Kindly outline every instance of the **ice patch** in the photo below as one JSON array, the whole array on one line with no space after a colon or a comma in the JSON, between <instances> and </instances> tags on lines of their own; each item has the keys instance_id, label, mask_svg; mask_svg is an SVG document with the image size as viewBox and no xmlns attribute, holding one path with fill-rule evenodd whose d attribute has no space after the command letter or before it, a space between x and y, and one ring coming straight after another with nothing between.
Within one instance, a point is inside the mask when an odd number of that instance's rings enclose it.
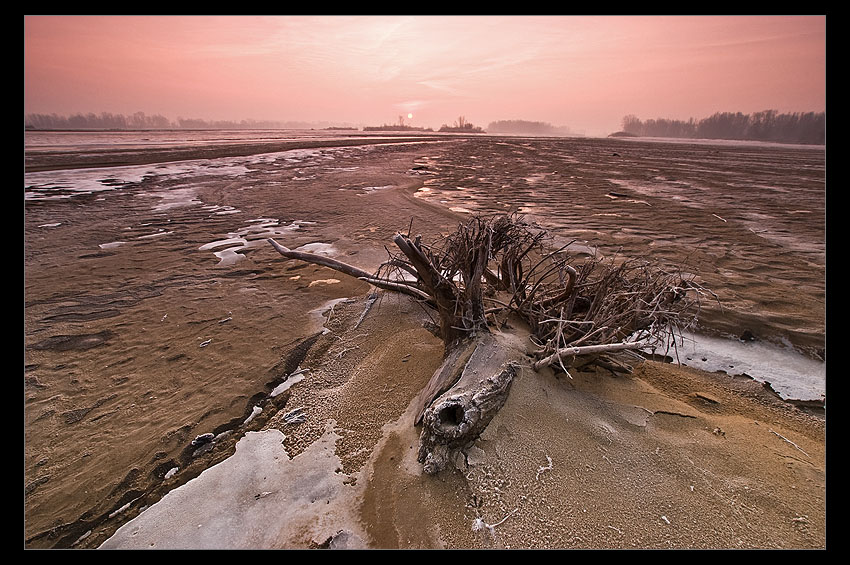
<instances>
[{"instance_id":1,"label":"ice patch","mask_svg":"<svg viewBox=\"0 0 850 565\"><path fill-rule=\"evenodd\" d=\"M246 259L246 256L237 252L236 249L227 249L221 251L215 252L214 255L219 258L219 262L216 266L230 266Z\"/></svg>"},{"instance_id":2,"label":"ice patch","mask_svg":"<svg viewBox=\"0 0 850 565\"><path fill-rule=\"evenodd\" d=\"M154 205L154 210L158 212L165 211L177 208L200 204L201 202L196 199L196 192L195 188L173 188L168 190L146 193L146 196L153 196L159 199L161 203Z\"/></svg>"},{"instance_id":3,"label":"ice patch","mask_svg":"<svg viewBox=\"0 0 850 565\"><path fill-rule=\"evenodd\" d=\"M251 172L241 161L245 158L225 158L121 167L109 167L48 171L24 173L25 200L48 200L114 190L138 184L150 177L161 177L166 176L170 179L191 178L199 176L226 176L237 177ZM159 197L168 191L156 193Z\"/></svg>"},{"instance_id":4,"label":"ice patch","mask_svg":"<svg viewBox=\"0 0 850 565\"><path fill-rule=\"evenodd\" d=\"M216 241L206 244L202 245L198 250L209 250L214 249L219 247L230 246L237 244L244 246L247 242L244 238L240 237L234 237L226 239Z\"/></svg>"},{"instance_id":5,"label":"ice patch","mask_svg":"<svg viewBox=\"0 0 850 565\"><path fill-rule=\"evenodd\" d=\"M807 358L792 348L761 341L744 342L737 340L690 334L678 342L678 361L685 365L711 372L722 371L731 375L745 374L760 382L769 382L773 390L784 400L824 400L826 392L826 367L824 362ZM677 354L673 349L665 353L672 357Z\"/></svg>"},{"instance_id":6,"label":"ice patch","mask_svg":"<svg viewBox=\"0 0 850 565\"><path fill-rule=\"evenodd\" d=\"M295 251L310 253L329 256L336 254L337 250L331 244L319 242L313 242L301 246L295 249Z\"/></svg>"},{"instance_id":7,"label":"ice patch","mask_svg":"<svg viewBox=\"0 0 850 565\"><path fill-rule=\"evenodd\" d=\"M318 542L333 539L338 547L352 549L365 548L364 533L350 529L357 522L348 509L355 507L356 491L350 485L350 476L338 471L342 465L335 446L340 437L329 423L323 436L313 443L298 457L290 457L283 445L284 435L278 430L249 432L238 442L233 456L202 472L198 477L175 489L120 528L99 547L105 549L265 549L277 547L287 540L304 538Z\"/></svg>"},{"instance_id":8,"label":"ice patch","mask_svg":"<svg viewBox=\"0 0 850 565\"><path fill-rule=\"evenodd\" d=\"M101 244L99 244L99 248L104 249L110 249L118 247L123 245L127 242L121 241L116 241L114 242L107 243Z\"/></svg>"},{"instance_id":9,"label":"ice patch","mask_svg":"<svg viewBox=\"0 0 850 565\"><path fill-rule=\"evenodd\" d=\"M266 239L271 238L285 236L315 222L297 220L283 226L279 225L279 220L271 218L260 218L247 221L248 225L234 232L227 234L228 237L205 244L199 247L200 251L218 250L213 252L219 259L218 266L230 266L246 258L243 252L251 249L268 245Z\"/></svg>"},{"instance_id":10,"label":"ice patch","mask_svg":"<svg viewBox=\"0 0 850 565\"><path fill-rule=\"evenodd\" d=\"M386 185L384 186L372 186L364 187L360 190L363 190L366 194L384 190L393 188L395 186L393 185Z\"/></svg>"},{"instance_id":11,"label":"ice patch","mask_svg":"<svg viewBox=\"0 0 850 565\"><path fill-rule=\"evenodd\" d=\"M291 375L282 383L276 386L274 390L270 393L270 397L275 397L279 395L288 390L294 385L302 381L305 376L303 372L298 373L297 371Z\"/></svg>"},{"instance_id":12,"label":"ice patch","mask_svg":"<svg viewBox=\"0 0 850 565\"><path fill-rule=\"evenodd\" d=\"M175 232L171 231L160 230L160 231L154 233L141 236L140 236L136 239L149 239L173 234Z\"/></svg>"},{"instance_id":13,"label":"ice patch","mask_svg":"<svg viewBox=\"0 0 850 565\"><path fill-rule=\"evenodd\" d=\"M77 195L82 195L114 190L130 184L140 183L146 176L153 174L151 166L144 167L124 167L79 169L25 173L24 178L25 200L46 200L68 198Z\"/></svg>"}]
</instances>

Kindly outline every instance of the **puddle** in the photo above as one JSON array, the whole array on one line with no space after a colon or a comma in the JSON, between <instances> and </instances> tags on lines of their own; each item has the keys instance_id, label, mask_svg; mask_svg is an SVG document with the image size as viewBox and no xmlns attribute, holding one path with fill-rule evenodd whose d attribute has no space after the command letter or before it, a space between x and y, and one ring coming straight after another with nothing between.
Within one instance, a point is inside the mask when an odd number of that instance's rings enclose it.
<instances>
[{"instance_id":1,"label":"puddle","mask_svg":"<svg viewBox=\"0 0 850 565\"><path fill-rule=\"evenodd\" d=\"M329 256L336 254L337 250L330 244L319 242L305 244L293 250L296 251Z\"/></svg>"},{"instance_id":2,"label":"puddle","mask_svg":"<svg viewBox=\"0 0 850 565\"><path fill-rule=\"evenodd\" d=\"M246 258L243 251L267 245L266 239L277 237L285 237L295 231L299 230L304 226L314 224L315 222L296 220L287 225L281 226L278 219L264 218L260 218L248 221L248 225L234 232L227 234L228 237L205 244L199 247L199 251L213 251L214 255L219 258L218 266L228 266L236 263ZM304 247L315 245L326 246L330 249L324 249L324 254L330 254L336 250L327 244L308 244L308 246L302 246L301 251L307 251ZM310 251L314 253L320 253L323 251Z\"/></svg>"},{"instance_id":3,"label":"puddle","mask_svg":"<svg viewBox=\"0 0 850 565\"><path fill-rule=\"evenodd\" d=\"M773 390L784 400L825 400L826 388L826 368L825 363L804 356L792 348L761 341L743 342L743 341L690 334L678 343L678 359L682 364L710 372L722 371L731 375L745 374L760 382L769 382ZM667 355L674 356L672 351Z\"/></svg>"}]
</instances>

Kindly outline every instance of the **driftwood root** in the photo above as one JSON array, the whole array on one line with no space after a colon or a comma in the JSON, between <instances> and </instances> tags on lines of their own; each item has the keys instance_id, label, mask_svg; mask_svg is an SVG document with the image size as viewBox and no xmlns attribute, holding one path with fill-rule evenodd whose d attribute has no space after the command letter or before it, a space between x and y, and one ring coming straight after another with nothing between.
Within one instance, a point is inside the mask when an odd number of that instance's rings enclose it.
<instances>
[{"instance_id":1,"label":"driftwood root","mask_svg":"<svg viewBox=\"0 0 850 565\"><path fill-rule=\"evenodd\" d=\"M502 215L489 218L478 216L459 226L456 233L433 245L425 245L419 236L397 233L393 240L401 254L394 254L373 274L328 257L294 251L270 239L270 243L281 256L325 266L387 290L406 293L437 311L445 352L443 363L419 395L415 425L421 425L419 460L429 475L447 468L478 438L505 402L518 368L515 361L524 354L505 346L490 330L517 318L528 327L539 349L532 353L532 369L579 367L595 362L614 370L628 370L627 366L608 360L605 354L675 343L676 332L695 324L703 288L677 270L634 259L605 261L595 256L582 259L569 253L571 243L556 249L546 241L546 232L519 217ZM485 309L485 300L494 305Z\"/></svg>"},{"instance_id":2,"label":"driftwood root","mask_svg":"<svg viewBox=\"0 0 850 565\"><path fill-rule=\"evenodd\" d=\"M426 474L435 474L451 466L462 452L473 444L504 404L517 371L516 364L508 363L497 373L481 380L464 390L453 389L436 400L424 413L420 437L419 460Z\"/></svg>"}]
</instances>

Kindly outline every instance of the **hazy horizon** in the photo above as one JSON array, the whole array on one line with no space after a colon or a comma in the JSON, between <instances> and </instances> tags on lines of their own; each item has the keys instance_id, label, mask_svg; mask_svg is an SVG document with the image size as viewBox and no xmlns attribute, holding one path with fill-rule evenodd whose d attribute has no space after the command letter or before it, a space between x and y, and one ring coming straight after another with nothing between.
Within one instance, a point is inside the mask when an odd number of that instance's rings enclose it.
<instances>
[{"instance_id":1,"label":"hazy horizon","mask_svg":"<svg viewBox=\"0 0 850 565\"><path fill-rule=\"evenodd\" d=\"M540 121L593 137L617 131L626 114L642 118L701 119L718 112L825 112L826 84L826 16L24 16L24 112L65 115L107 112L128 115L138 112L211 121L264 121L367 125L395 124L401 115L409 125L436 129L461 117L481 128L497 120Z\"/></svg>"}]
</instances>

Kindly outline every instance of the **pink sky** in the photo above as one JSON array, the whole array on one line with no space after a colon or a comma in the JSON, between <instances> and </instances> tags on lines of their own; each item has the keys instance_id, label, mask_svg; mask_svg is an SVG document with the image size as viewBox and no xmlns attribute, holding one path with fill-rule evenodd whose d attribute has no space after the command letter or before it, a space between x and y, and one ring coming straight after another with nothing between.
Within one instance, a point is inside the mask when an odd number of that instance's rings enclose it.
<instances>
[{"instance_id":1,"label":"pink sky","mask_svg":"<svg viewBox=\"0 0 850 565\"><path fill-rule=\"evenodd\" d=\"M400 115L412 114L409 124L437 128L462 116L477 126L506 118L541 121L591 135L606 135L620 128L622 117L630 113L642 118L701 119L719 111L751 113L771 108L783 112L825 111L826 16L775 16L499 16L339 16L26 16L24 20L24 113L135 113L213 120L298 120L371 125L396 122Z\"/></svg>"}]
</instances>

